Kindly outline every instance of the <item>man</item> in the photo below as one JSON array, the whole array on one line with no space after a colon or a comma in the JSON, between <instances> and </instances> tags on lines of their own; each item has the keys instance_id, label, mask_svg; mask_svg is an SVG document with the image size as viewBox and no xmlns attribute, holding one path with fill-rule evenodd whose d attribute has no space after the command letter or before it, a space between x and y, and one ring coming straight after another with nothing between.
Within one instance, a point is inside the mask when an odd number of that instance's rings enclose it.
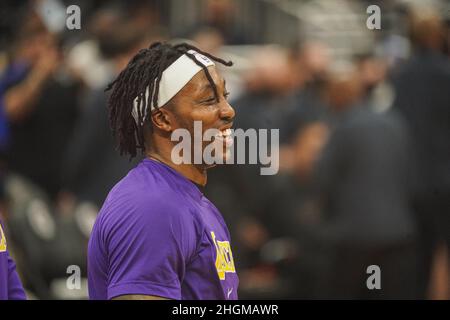
<instances>
[{"instance_id":1,"label":"man","mask_svg":"<svg viewBox=\"0 0 450 320\"><path fill-rule=\"evenodd\" d=\"M375 113L364 100L361 75L353 70L347 70L330 76L326 89L326 96L331 109L335 114L335 122L330 133L330 137L320 155L314 171L315 184L324 204L323 223L319 232L319 238L329 245L329 262L321 276L320 291L326 298L341 299L412 299L417 298L416 286L417 266L416 230L412 211L410 207L413 189L409 132L402 120L395 112ZM368 277L367 268L371 265L377 265L382 271L381 290L369 290L366 283Z\"/></svg>"},{"instance_id":2,"label":"man","mask_svg":"<svg viewBox=\"0 0 450 320\"><path fill-rule=\"evenodd\" d=\"M0 300L25 300L26 298L25 293L20 280L17 274L15 264L8 252L7 247L6 237L1 222L0 224Z\"/></svg>"},{"instance_id":3,"label":"man","mask_svg":"<svg viewBox=\"0 0 450 320\"><path fill-rule=\"evenodd\" d=\"M112 89L109 104L111 126L121 152L134 157L140 148L147 157L111 190L100 212L93 229L88 249L88 273L90 299L237 299L238 281L230 245L229 233L221 215L213 204L204 197L199 186L205 186L207 178L206 170L213 165L185 163L175 164L171 156L175 142L170 139L176 129L188 130L192 137L194 133L194 121L201 121L203 130L218 129L220 133L214 138L224 143L224 158L230 145L230 130L234 116L234 109L228 104L225 82L218 73L212 60L230 66L232 62L226 62L186 44L173 45L157 42L136 54L108 89ZM203 142L200 150L206 148Z\"/></svg>"},{"instance_id":4,"label":"man","mask_svg":"<svg viewBox=\"0 0 450 320\"><path fill-rule=\"evenodd\" d=\"M54 74L59 70L61 59L57 36L49 31L42 18L33 5L29 4L20 10L14 21L21 22L12 26L13 32L7 52L7 63L4 71L0 77L0 141L1 160L5 162L8 170L24 177L41 187L52 199L57 197L61 187L61 174L63 154L78 114L76 99L78 91L78 87L76 83L68 81L62 81ZM30 154L36 154L32 162L28 160Z\"/></svg>"},{"instance_id":5,"label":"man","mask_svg":"<svg viewBox=\"0 0 450 320\"><path fill-rule=\"evenodd\" d=\"M448 143L448 138L450 134L450 63L447 57L442 53L445 41L444 34L445 27L439 16L433 13L415 12L411 16L410 32L413 51L411 58L400 67L394 75L393 80L396 97L393 105L405 119L412 133L414 151L413 158L416 163L416 170L418 174L414 198L414 206L418 224L420 252L420 293L422 298L448 299L450 292L449 280L450 219L450 150Z\"/></svg>"}]
</instances>

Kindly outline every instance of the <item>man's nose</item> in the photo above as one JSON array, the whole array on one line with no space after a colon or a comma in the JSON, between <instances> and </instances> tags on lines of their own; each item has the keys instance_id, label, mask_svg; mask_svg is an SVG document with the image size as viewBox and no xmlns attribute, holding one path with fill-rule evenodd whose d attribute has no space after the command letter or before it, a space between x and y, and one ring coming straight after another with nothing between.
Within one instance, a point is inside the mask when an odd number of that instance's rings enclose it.
<instances>
[{"instance_id":1,"label":"man's nose","mask_svg":"<svg viewBox=\"0 0 450 320\"><path fill-rule=\"evenodd\" d=\"M227 102L229 101L224 101L221 106L220 113L220 118L229 122L233 121L233 120L235 117L235 111L233 107Z\"/></svg>"}]
</instances>

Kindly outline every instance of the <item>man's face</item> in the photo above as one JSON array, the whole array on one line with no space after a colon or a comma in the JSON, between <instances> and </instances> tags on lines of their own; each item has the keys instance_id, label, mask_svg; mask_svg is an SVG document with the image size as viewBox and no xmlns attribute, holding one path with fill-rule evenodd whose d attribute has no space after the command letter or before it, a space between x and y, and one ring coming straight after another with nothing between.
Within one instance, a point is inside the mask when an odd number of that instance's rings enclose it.
<instances>
[{"instance_id":1,"label":"man's face","mask_svg":"<svg viewBox=\"0 0 450 320\"><path fill-rule=\"evenodd\" d=\"M219 101L215 97L213 89L204 72L202 71L198 72L174 98L171 103L174 107L170 109L174 116L175 122L173 129L180 128L186 128L190 133L193 140L194 135L194 121L199 121L202 125L202 136L205 131L209 129L217 129L226 136L233 123L235 112L227 100L228 93L225 86L225 81L217 72L215 66L209 66L208 70L217 89ZM222 143L223 148L222 152L224 163L232 145L227 144L225 138L220 134L213 139L219 139ZM202 142L202 154L206 146L212 142L207 141ZM194 149L190 152L193 156ZM193 146L194 140L191 141Z\"/></svg>"}]
</instances>

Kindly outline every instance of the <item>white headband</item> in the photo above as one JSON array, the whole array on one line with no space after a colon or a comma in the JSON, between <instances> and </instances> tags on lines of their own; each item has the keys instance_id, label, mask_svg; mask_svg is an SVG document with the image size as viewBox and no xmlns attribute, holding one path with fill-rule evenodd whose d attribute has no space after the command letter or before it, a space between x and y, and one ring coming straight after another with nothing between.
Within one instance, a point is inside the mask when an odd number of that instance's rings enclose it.
<instances>
[{"instance_id":1,"label":"white headband","mask_svg":"<svg viewBox=\"0 0 450 320\"><path fill-rule=\"evenodd\" d=\"M189 57L185 54L183 54L167 68L163 71L159 85L158 102L158 108L163 106L183 88L202 68L198 65ZM145 106L148 100L149 90L148 86L145 95L145 99L141 106L138 105L138 98L137 96L133 102L134 106L132 110L132 114L137 124L142 124L147 114ZM206 67L213 65L215 65L213 61L207 57L193 50L189 50L188 53L193 55L197 61ZM153 99L151 99L151 112L157 108L153 103ZM139 108L141 117L139 120Z\"/></svg>"}]
</instances>

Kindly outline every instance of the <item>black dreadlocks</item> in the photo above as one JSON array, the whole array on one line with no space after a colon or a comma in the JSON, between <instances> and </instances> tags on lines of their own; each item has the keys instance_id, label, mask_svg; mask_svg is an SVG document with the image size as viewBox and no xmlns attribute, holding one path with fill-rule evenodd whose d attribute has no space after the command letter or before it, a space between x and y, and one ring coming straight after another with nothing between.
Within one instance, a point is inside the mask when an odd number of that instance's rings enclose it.
<instances>
[{"instance_id":1,"label":"black dreadlocks","mask_svg":"<svg viewBox=\"0 0 450 320\"><path fill-rule=\"evenodd\" d=\"M142 49L131 59L127 66L117 77L113 82L109 84L105 91L112 90L108 103L110 125L121 155L128 154L131 158L135 157L137 153L137 148L144 152L144 141L143 126L148 125L151 112L151 100L153 97L153 105L157 107L160 79L163 71L182 55L184 54L202 68L207 78L210 83L217 101L219 100L217 89L211 76L207 68L196 59L192 54L188 53L189 50L193 50L204 55L213 60L227 66L231 66L233 62L223 60L200 50L194 46L184 43L173 45L167 43L157 42L150 45L148 48ZM136 122L132 115L133 101L137 98L138 108L138 119L142 119L143 114L141 110L145 110L146 115L142 124L140 121ZM148 87L148 92L155 94L149 94L146 101L146 91Z\"/></svg>"}]
</instances>

